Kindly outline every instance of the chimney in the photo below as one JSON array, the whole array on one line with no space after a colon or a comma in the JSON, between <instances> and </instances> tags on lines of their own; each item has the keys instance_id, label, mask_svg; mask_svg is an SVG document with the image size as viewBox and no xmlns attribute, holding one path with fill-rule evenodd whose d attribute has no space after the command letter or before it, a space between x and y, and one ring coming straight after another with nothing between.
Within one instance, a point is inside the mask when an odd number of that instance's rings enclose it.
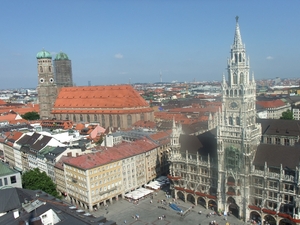
<instances>
[{"instance_id":1,"label":"chimney","mask_svg":"<svg viewBox=\"0 0 300 225\"><path fill-rule=\"evenodd\" d=\"M76 153L76 157L80 156L79 155L79 153Z\"/></svg>"},{"instance_id":2,"label":"chimney","mask_svg":"<svg viewBox=\"0 0 300 225\"><path fill-rule=\"evenodd\" d=\"M68 157L72 157L72 153L70 152L68 152L67 155Z\"/></svg>"}]
</instances>

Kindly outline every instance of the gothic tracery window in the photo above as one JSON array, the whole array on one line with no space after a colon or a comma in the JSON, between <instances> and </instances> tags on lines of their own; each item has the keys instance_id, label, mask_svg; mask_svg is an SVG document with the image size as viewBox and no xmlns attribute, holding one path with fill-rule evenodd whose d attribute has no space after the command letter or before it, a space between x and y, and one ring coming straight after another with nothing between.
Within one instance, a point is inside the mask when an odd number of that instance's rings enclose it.
<instances>
[{"instance_id":1,"label":"gothic tracery window","mask_svg":"<svg viewBox=\"0 0 300 225\"><path fill-rule=\"evenodd\" d=\"M236 125L240 125L240 117L236 117Z\"/></svg>"},{"instance_id":2,"label":"gothic tracery window","mask_svg":"<svg viewBox=\"0 0 300 225\"><path fill-rule=\"evenodd\" d=\"M226 148L226 167L229 169L239 169L239 153L238 149L232 146L228 148Z\"/></svg>"},{"instance_id":3,"label":"gothic tracery window","mask_svg":"<svg viewBox=\"0 0 300 225\"><path fill-rule=\"evenodd\" d=\"M238 79L237 74L235 72L233 75L233 84L237 84L238 82L237 83Z\"/></svg>"},{"instance_id":4,"label":"gothic tracery window","mask_svg":"<svg viewBox=\"0 0 300 225\"><path fill-rule=\"evenodd\" d=\"M233 125L233 118L231 117L229 117L229 125Z\"/></svg>"},{"instance_id":5,"label":"gothic tracery window","mask_svg":"<svg viewBox=\"0 0 300 225\"><path fill-rule=\"evenodd\" d=\"M241 84L244 83L244 74L242 73L240 73L240 82Z\"/></svg>"}]
</instances>

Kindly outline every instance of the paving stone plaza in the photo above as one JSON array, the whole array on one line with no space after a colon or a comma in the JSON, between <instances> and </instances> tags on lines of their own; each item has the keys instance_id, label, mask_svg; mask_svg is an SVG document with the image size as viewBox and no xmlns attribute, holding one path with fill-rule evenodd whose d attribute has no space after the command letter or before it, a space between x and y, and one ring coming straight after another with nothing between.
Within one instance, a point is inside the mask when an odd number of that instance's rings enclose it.
<instances>
[{"instance_id":1,"label":"paving stone plaza","mask_svg":"<svg viewBox=\"0 0 300 225\"><path fill-rule=\"evenodd\" d=\"M184 202L180 200L176 200L177 206L185 212L186 210L191 209L182 216L181 213L175 211L169 206L169 202L172 202L173 198L166 198L166 192L162 190L155 192L158 194L153 194L153 200L149 197L140 200L138 204L128 201L124 199L118 201L106 207L101 208L97 211L92 213L96 216L105 216L109 220L114 220L118 225L127 223L125 224L140 225L164 225L168 224L173 225L181 224L192 225L202 225L206 224L208 225L211 221L215 221L216 224L223 225L227 222L231 225L245 224L244 222L238 219L233 216L228 216L226 221L223 216L213 215L207 218L207 214L212 213L212 210L205 209L201 206L195 206L192 208L193 205L189 202ZM158 218L163 216L165 214L165 218L160 219ZM161 200L166 200L164 205ZM199 211L203 211L200 216Z\"/></svg>"}]
</instances>

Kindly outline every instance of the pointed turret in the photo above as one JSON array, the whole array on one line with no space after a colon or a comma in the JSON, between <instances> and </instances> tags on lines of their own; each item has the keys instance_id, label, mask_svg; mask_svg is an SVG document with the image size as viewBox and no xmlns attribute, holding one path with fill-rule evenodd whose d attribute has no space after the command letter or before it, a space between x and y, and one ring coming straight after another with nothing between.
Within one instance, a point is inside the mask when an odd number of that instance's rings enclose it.
<instances>
[{"instance_id":1,"label":"pointed turret","mask_svg":"<svg viewBox=\"0 0 300 225\"><path fill-rule=\"evenodd\" d=\"M236 26L234 40L233 47L237 48L242 47L242 39L241 37L240 30L238 22L239 17L237 15L236 17Z\"/></svg>"}]
</instances>

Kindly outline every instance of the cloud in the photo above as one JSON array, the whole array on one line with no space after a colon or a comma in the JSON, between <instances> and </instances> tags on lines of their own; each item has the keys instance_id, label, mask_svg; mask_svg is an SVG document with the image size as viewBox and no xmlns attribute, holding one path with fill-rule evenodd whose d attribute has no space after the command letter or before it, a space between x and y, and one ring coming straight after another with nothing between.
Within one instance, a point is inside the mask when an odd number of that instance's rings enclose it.
<instances>
[{"instance_id":1,"label":"cloud","mask_svg":"<svg viewBox=\"0 0 300 225\"><path fill-rule=\"evenodd\" d=\"M119 72L119 75L124 75L128 74L128 72Z\"/></svg>"},{"instance_id":2,"label":"cloud","mask_svg":"<svg viewBox=\"0 0 300 225\"><path fill-rule=\"evenodd\" d=\"M124 56L120 53L118 53L113 56L117 59L122 59L123 57Z\"/></svg>"},{"instance_id":3,"label":"cloud","mask_svg":"<svg viewBox=\"0 0 300 225\"><path fill-rule=\"evenodd\" d=\"M271 56L269 56L265 58L268 60L272 60L275 59Z\"/></svg>"}]
</instances>

